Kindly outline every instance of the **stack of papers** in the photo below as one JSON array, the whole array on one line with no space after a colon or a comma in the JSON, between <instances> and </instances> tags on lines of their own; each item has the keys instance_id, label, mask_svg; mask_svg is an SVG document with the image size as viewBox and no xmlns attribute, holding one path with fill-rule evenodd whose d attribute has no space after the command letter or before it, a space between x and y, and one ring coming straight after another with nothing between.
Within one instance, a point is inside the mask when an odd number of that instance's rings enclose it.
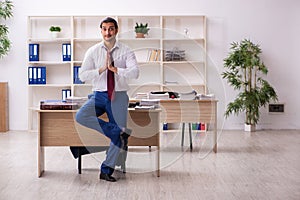
<instances>
[{"instance_id":1,"label":"stack of papers","mask_svg":"<svg viewBox=\"0 0 300 200\"><path fill-rule=\"evenodd\" d=\"M197 92L194 90L190 91L192 92L182 93L178 94L180 95L180 100L195 100L196 98Z\"/></svg>"},{"instance_id":2,"label":"stack of papers","mask_svg":"<svg viewBox=\"0 0 300 200\"><path fill-rule=\"evenodd\" d=\"M79 104L78 105L79 107L83 105L87 100L89 98L85 97L81 97L69 96L71 97L66 98L66 102L73 103Z\"/></svg>"},{"instance_id":3,"label":"stack of papers","mask_svg":"<svg viewBox=\"0 0 300 200\"><path fill-rule=\"evenodd\" d=\"M215 98L215 95L213 94L206 94L208 95L202 94L198 94L197 97L197 99L202 100L206 100L206 99L210 100Z\"/></svg>"},{"instance_id":4,"label":"stack of papers","mask_svg":"<svg viewBox=\"0 0 300 200\"><path fill-rule=\"evenodd\" d=\"M137 93L135 97L135 99L148 99L148 94L146 93Z\"/></svg>"},{"instance_id":5,"label":"stack of papers","mask_svg":"<svg viewBox=\"0 0 300 200\"><path fill-rule=\"evenodd\" d=\"M153 106L151 105L158 106L160 102L160 100L159 99L142 99L140 102L140 106Z\"/></svg>"},{"instance_id":6,"label":"stack of papers","mask_svg":"<svg viewBox=\"0 0 300 200\"><path fill-rule=\"evenodd\" d=\"M156 100L154 99L168 100L169 98L169 93L167 92L150 92L149 95L149 99L153 99Z\"/></svg>"},{"instance_id":7,"label":"stack of papers","mask_svg":"<svg viewBox=\"0 0 300 200\"><path fill-rule=\"evenodd\" d=\"M160 100L158 99L143 99L141 100L139 105L134 108L136 109L154 109L159 108L159 104Z\"/></svg>"},{"instance_id":8,"label":"stack of papers","mask_svg":"<svg viewBox=\"0 0 300 200\"><path fill-rule=\"evenodd\" d=\"M154 106L136 106L135 109L140 110L146 110L155 109L157 108L153 105Z\"/></svg>"}]
</instances>

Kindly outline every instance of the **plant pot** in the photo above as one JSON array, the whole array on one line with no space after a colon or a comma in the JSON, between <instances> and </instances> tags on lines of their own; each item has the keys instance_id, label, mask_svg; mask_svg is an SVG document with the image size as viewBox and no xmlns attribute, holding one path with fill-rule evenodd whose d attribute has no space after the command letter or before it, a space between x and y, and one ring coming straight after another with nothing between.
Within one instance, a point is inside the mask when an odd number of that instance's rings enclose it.
<instances>
[{"instance_id":1,"label":"plant pot","mask_svg":"<svg viewBox=\"0 0 300 200\"><path fill-rule=\"evenodd\" d=\"M58 38L59 32L55 31L52 31L51 34L51 38L54 39Z\"/></svg>"},{"instance_id":2,"label":"plant pot","mask_svg":"<svg viewBox=\"0 0 300 200\"><path fill-rule=\"evenodd\" d=\"M136 38L145 38L144 33L136 33Z\"/></svg>"},{"instance_id":3,"label":"plant pot","mask_svg":"<svg viewBox=\"0 0 300 200\"><path fill-rule=\"evenodd\" d=\"M244 129L244 131L249 132L255 132L256 128L256 126L255 125L251 125L245 124Z\"/></svg>"}]
</instances>

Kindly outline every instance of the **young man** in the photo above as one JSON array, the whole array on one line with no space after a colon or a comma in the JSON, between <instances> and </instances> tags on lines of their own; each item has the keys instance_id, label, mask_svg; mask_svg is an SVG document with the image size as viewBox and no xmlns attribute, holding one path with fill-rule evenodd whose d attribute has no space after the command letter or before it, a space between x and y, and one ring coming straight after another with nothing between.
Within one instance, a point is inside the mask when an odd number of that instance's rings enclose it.
<instances>
[{"instance_id":1,"label":"young man","mask_svg":"<svg viewBox=\"0 0 300 200\"><path fill-rule=\"evenodd\" d=\"M112 176L115 166L121 148L127 149L127 140L131 131L126 128L127 120L127 112L129 97L128 99L127 91L129 88L127 79L136 79L139 75L139 69L135 55L131 49L125 45L117 41L116 38L118 31L118 25L115 19L108 17L101 21L100 26L103 41L93 46L87 50L82 65L80 69L79 76L82 81L91 81L93 93L88 100L80 109L76 115L76 121L83 125L96 130L111 139L110 147L107 152L106 160L102 164L100 170L100 179L108 181L114 182L117 180ZM105 122L97 117L105 113L108 115L109 122Z\"/></svg>"}]
</instances>

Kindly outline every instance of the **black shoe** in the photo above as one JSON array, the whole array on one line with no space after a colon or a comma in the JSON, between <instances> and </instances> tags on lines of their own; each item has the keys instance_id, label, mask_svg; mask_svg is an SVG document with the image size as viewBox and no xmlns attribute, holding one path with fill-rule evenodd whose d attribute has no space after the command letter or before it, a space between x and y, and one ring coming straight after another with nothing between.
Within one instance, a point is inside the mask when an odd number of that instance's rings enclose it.
<instances>
[{"instance_id":1,"label":"black shoe","mask_svg":"<svg viewBox=\"0 0 300 200\"><path fill-rule=\"evenodd\" d=\"M121 135L122 138L127 139L130 137L132 130L127 128L123 128L123 129L120 135Z\"/></svg>"},{"instance_id":2,"label":"black shoe","mask_svg":"<svg viewBox=\"0 0 300 200\"><path fill-rule=\"evenodd\" d=\"M122 143L121 148L126 151L128 150L128 146L127 148L128 142L128 138L129 138L132 131L132 130L125 128L125 130L121 132L120 136L122 141Z\"/></svg>"},{"instance_id":3,"label":"black shoe","mask_svg":"<svg viewBox=\"0 0 300 200\"><path fill-rule=\"evenodd\" d=\"M100 173L100 179L105 180L111 182L116 182L117 180L112 176L108 174Z\"/></svg>"}]
</instances>

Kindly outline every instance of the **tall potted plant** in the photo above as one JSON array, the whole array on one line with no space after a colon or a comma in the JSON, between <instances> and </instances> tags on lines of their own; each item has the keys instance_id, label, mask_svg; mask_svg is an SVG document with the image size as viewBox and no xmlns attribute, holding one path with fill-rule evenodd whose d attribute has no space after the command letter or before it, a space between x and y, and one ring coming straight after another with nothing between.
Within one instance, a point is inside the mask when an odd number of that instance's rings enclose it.
<instances>
[{"instance_id":1,"label":"tall potted plant","mask_svg":"<svg viewBox=\"0 0 300 200\"><path fill-rule=\"evenodd\" d=\"M11 42L8 37L9 30L8 27L2 22L12 17L13 15L12 9L13 7L12 1L6 0L4 1L0 1L0 41L0 59L7 55L9 51L11 46Z\"/></svg>"},{"instance_id":2,"label":"tall potted plant","mask_svg":"<svg viewBox=\"0 0 300 200\"><path fill-rule=\"evenodd\" d=\"M245 112L245 131L251 131L255 130L255 126L258 122L260 117L260 108L267 105L271 101L277 101L278 99L277 95L274 89L263 77L267 75L268 71L267 67L265 66L260 57L261 51L259 45L252 43L249 39L244 39L239 43L234 41L231 45L230 52L228 56L224 60L224 66L227 70L221 74L224 80L225 78L229 84L236 90L240 91L234 101L229 103L225 112L225 117L227 117L233 113L237 115L242 112Z\"/></svg>"}]
</instances>

